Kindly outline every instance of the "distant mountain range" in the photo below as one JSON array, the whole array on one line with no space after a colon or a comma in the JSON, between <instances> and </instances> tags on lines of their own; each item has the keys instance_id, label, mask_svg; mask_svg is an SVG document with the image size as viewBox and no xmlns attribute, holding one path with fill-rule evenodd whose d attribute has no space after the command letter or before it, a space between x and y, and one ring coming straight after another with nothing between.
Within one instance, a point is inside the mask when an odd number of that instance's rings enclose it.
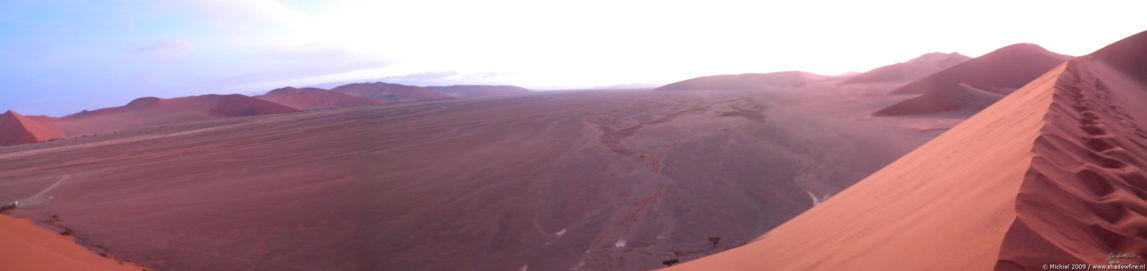
<instances>
[{"instance_id":1,"label":"distant mountain range","mask_svg":"<svg viewBox=\"0 0 1147 271\"><path fill-rule=\"evenodd\" d=\"M164 99L153 97L138 98L123 106L83 111L60 118L41 116L27 116L11 111L0 115L0 146L5 146L41 142L64 137L106 132L122 129L194 121L296 112L305 110L427 101L489 96L524 94L533 91L522 87L503 85L466 85L421 87L380 82L367 83L356 83L339 86L332 89L284 87L253 97L238 94L224 95L215 94Z\"/></svg>"},{"instance_id":2,"label":"distant mountain range","mask_svg":"<svg viewBox=\"0 0 1147 271\"><path fill-rule=\"evenodd\" d=\"M726 90L792 87L827 79L832 77L799 71L786 71L784 72L735 74L707 76L694 78L665 85L654 89L656 91L710 90Z\"/></svg>"}]
</instances>

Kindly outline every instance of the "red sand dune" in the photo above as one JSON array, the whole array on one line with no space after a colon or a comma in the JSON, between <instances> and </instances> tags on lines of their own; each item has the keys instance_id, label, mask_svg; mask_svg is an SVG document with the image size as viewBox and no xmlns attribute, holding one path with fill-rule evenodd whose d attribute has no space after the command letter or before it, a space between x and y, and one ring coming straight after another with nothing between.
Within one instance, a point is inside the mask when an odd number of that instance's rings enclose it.
<instances>
[{"instance_id":1,"label":"red sand dune","mask_svg":"<svg viewBox=\"0 0 1147 271\"><path fill-rule=\"evenodd\" d=\"M880 67L857 75L851 76L839 84L843 84L914 81L964 62L972 58L956 53L929 53L905 62Z\"/></svg>"},{"instance_id":2,"label":"red sand dune","mask_svg":"<svg viewBox=\"0 0 1147 271\"><path fill-rule=\"evenodd\" d=\"M52 124L60 120L54 118L39 116L24 116L12 111L8 111L0 116L0 146L5 146L32 143L40 142L62 137L65 135L63 133Z\"/></svg>"},{"instance_id":3,"label":"red sand dune","mask_svg":"<svg viewBox=\"0 0 1147 271\"><path fill-rule=\"evenodd\" d=\"M473 97L496 96L522 94L533 92L532 90L515 86L507 85L454 85L450 86L429 86L425 88L455 97Z\"/></svg>"},{"instance_id":4,"label":"red sand dune","mask_svg":"<svg viewBox=\"0 0 1147 271\"><path fill-rule=\"evenodd\" d=\"M372 99L354 96L348 94L317 88L303 88L285 87L270 91L266 94L253 97L260 99L269 101L289 106L298 109L310 109L343 107L364 105L383 104L389 103L388 101Z\"/></svg>"},{"instance_id":5,"label":"red sand dune","mask_svg":"<svg viewBox=\"0 0 1147 271\"><path fill-rule=\"evenodd\" d=\"M1147 32L1143 32L1088 55L1061 65L945 133L818 206L781 225L745 246L670 268L679 270L1045 270L1048 264L1106 265L1110 263L1144 265L1147 245L1142 232L1147 222L1147 178L1142 170L1147 166L1147 119L1147 86L1142 68L1147 66Z\"/></svg>"},{"instance_id":6,"label":"red sand dune","mask_svg":"<svg viewBox=\"0 0 1147 271\"><path fill-rule=\"evenodd\" d=\"M124 106L107 108L91 111L85 111L63 117L68 122L60 122L56 126L69 135L83 134L121 129L125 128L226 118L297 112L299 110L284 105L236 94L228 95L211 95L194 96L166 99L151 97L139 98Z\"/></svg>"},{"instance_id":7,"label":"red sand dune","mask_svg":"<svg viewBox=\"0 0 1147 271\"><path fill-rule=\"evenodd\" d=\"M892 91L893 94L920 94L957 87L961 83L980 89L1006 94L1024 85L1057 65L1070 58L1069 56L1061 55L1048 51L1035 44L1016 44L1001 48L979 57L964 62L916 81Z\"/></svg>"},{"instance_id":8,"label":"red sand dune","mask_svg":"<svg viewBox=\"0 0 1147 271\"><path fill-rule=\"evenodd\" d=\"M805 84L824 80L830 77L799 71L766 73L762 74L754 73L731 75L720 75L700 77L673 83L653 89L655 90L669 91L686 90L737 90L746 89L779 88L800 86Z\"/></svg>"},{"instance_id":9,"label":"red sand dune","mask_svg":"<svg viewBox=\"0 0 1147 271\"><path fill-rule=\"evenodd\" d=\"M101 271L120 270L141 270L141 268L128 264L121 264L111 259L101 257L77 244L69 237L39 227L28 220L12 218L4 215L0 215L0 270L70 271L81 270Z\"/></svg>"},{"instance_id":10,"label":"red sand dune","mask_svg":"<svg viewBox=\"0 0 1147 271\"><path fill-rule=\"evenodd\" d=\"M946 112L962 112L965 117L976 113L1001 99L1003 95L993 92L977 89L961 82L957 87L940 89L897 103L874 112L874 116L897 116L927 114Z\"/></svg>"},{"instance_id":11,"label":"red sand dune","mask_svg":"<svg viewBox=\"0 0 1147 271\"><path fill-rule=\"evenodd\" d=\"M380 82L372 83L357 83L344 85L333 88L332 91L344 93L355 96L379 100L384 100L394 102L407 102L437 100L452 99L452 96L441 93L422 87Z\"/></svg>"}]
</instances>

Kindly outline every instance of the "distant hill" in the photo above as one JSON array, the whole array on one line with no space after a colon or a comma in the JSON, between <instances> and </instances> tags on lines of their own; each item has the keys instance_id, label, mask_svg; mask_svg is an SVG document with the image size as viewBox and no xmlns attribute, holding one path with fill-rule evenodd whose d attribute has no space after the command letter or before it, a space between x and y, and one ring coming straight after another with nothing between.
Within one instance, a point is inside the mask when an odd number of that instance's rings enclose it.
<instances>
[{"instance_id":1,"label":"distant hill","mask_svg":"<svg viewBox=\"0 0 1147 271\"><path fill-rule=\"evenodd\" d=\"M450 86L428 86L426 88L437 92L459 98L470 97L497 96L520 94L533 92L532 90L520 87L509 85L454 85Z\"/></svg>"},{"instance_id":2,"label":"distant hill","mask_svg":"<svg viewBox=\"0 0 1147 271\"><path fill-rule=\"evenodd\" d=\"M378 100L354 96L345 93L332 91L318 88L303 88L285 87L273 90L263 95L255 96L256 98L289 106L298 109L332 108L365 105L385 104L390 102L383 100Z\"/></svg>"},{"instance_id":3,"label":"distant hill","mask_svg":"<svg viewBox=\"0 0 1147 271\"><path fill-rule=\"evenodd\" d=\"M732 75L720 75L700 77L673 83L653 89L657 91L702 90L758 89L759 88L778 88L798 86L830 78L831 77L806 72L796 71L788 71L784 72L764 73L752 73Z\"/></svg>"},{"instance_id":4,"label":"distant hill","mask_svg":"<svg viewBox=\"0 0 1147 271\"><path fill-rule=\"evenodd\" d=\"M964 62L916 81L892 91L893 94L918 94L958 87L961 82L978 89L988 90L1002 94L1007 94L1035 79L1071 57L1048 51L1038 45L1024 43L1004 47L982 56Z\"/></svg>"},{"instance_id":5,"label":"distant hill","mask_svg":"<svg viewBox=\"0 0 1147 271\"><path fill-rule=\"evenodd\" d=\"M167 99L152 97L138 98L123 106L107 108L91 111L84 111L63 117L66 121L57 123L56 126L69 135L106 131L143 126L215 119L297 112L298 110L285 105L237 94L225 95L207 95L183 97Z\"/></svg>"},{"instance_id":6,"label":"distant hill","mask_svg":"<svg viewBox=\"0 0 1147 271\"><path fill-rule=\"evenodd\" d=\"M383 100L391 102L410 102L435 100L452 99L455 97L422 87L380 82L373 83L356 83L339 86L330 90L333 91L370 99Z\"/></svg>"},{"instance_id":7,"label":"distant hill","mask_svg":"<svg viewBox=\"0 0 1147 271\"><path fill-rule=\"evenodd\" d=\"M956 53L929 53L908 61L880 67L851 77L841 82L840 84L872 83L883 82L914 81L964 62L972 58Z\"/></svg>"}]
</instances>

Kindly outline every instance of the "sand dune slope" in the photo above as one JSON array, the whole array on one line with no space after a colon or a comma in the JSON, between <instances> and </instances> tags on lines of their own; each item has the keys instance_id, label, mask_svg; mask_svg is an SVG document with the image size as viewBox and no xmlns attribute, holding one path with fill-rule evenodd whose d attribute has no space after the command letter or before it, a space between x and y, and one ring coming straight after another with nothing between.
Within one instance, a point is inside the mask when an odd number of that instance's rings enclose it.
<instances>
[{"instance_id":1,"label":"sand dune slope","mask_svg":"<svg viewBox=\"0 0 1147 271\"><path fill-rule=\"evenodd\" d=\"M1147 86L1143 85L1142 63L1147 63L1147 54L1142 51L1142 45L1147 44L1147 31L1115 44L1083 59L1070 62L1065 73L1059 77L1055 89L1055 99L1045 118L1046 123L1033 149L1033 160L1017 199L1017 218L1005 238L996 270L1039 270L1045 263L1106 265L1110 260L1123 264L1143 265L1147 249L1147 177L1143 171L1147 164L1147 110L1142 106L1147 100ZM1112 253L1134 255L1134 257L1110 259ZM1140 50L1120 50L1134 43Z\"/></svg>"},{"instance_id":2,"label":"sand dune slope","mask_svg":"<svg viewBox=\"0 0 1147 271\"><path fill-rule=\"evenodd\" d=\"M1147 62L1147 53L1129 48L1147 43L1146 31L1090 55L1063 64L956 127L844 191L832 199L783 224L748 245L672 268L681 270L1045 270L1045 264L1106 265L1110 263L1141 265L1147 248L1143 230L1147 222L1147 179L1142 170L1147 164L1147 109L1137 105L1147 102L1147 93L1140 68Z\"/></svg>"},{"instance_id":3,"label":"sand dune slope","mask_svg":"<svg viewBox=\"0 0 1147 271\"><path fill-rule=\"evenodd\" d=\"M1050 88L1059 72L1055 71L983 111L842 192L830 200L781 225L745 246L677 266L673 270L852 270L988 270L994 265L999 246L1014 217L1015 196L1031 159L1030 151L1051 100Z\"/></svg>"},{"instance_id":4,"label":"sand dune slope","mask_svg":"<svg viewBox=\"0 0 1147 271\"><path fill-rule=\"evenodd\" d=\"M24 116L12 111L0 114L0 146L5 146L40 142L56 138L62 137L63 133L52 124L59 119L37 116Z\"/></svg>"},{"instance_id":5,"label":"sand dune slope","mask_svg":"<svg viewBox=\"0 0 1147 271\"><path fill-rule=\"evenodd\" d=\"M943 112L962 111L969 116L976 113L1002 98L1003 95L988 91L978 89L966 84L960 84L956 87L936 90L892 105L884 108L873 113L873 115L880 116L896 116L926 114Z\"/></svg>"},{"instance_id":6,"label":"sand dune slope","mask_svg":"<svg viewBox=\"0 0 1147 271\"><path fill-rule=\"evenodd\" d=\"M0 215L0 270L15 270L62 271L85 270L97 271L114 270L140 270L140 268L118 263L113 260L101 257L73 242L70 237L61 235L41 228L29 221Z\"/></svg>"}]
</instances>

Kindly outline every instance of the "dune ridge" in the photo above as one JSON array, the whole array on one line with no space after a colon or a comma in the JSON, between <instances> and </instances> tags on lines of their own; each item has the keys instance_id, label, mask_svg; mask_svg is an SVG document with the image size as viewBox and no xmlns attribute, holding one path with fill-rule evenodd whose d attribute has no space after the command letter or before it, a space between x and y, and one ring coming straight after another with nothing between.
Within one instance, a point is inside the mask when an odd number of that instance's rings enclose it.
<instances>
[{"instance_id":1,"label":"dune ridge","mask_svg":"<svg viewBox=\"0 0 1147 271\"><path fill-rule=\"evenodd\" d=\"M777 227L748 244L719 254L674 266L668 270L838 270L986 270L992 267L1005 233L1015 216L1015 196L1031 159L1030 151L1051 100L1050 86L1059 72L1058 68L954 127L950 130L813 208Z\"/></svg>"},{"instance_id":2,"label":"dune ridge","mask_svg":"<svg viewBox=\"0 0 1147 271\"><path fill-rule=\"evenodd\" d=\"M1086 59L1069 63L1066 71L1056 82L1054 100L1033 150L1034 158L1017 198L1017 218L1005 238L995 270L1031 270L1041 268L1043 264L1107 264L1109 259L1121 264L1146 264L1141 255L1147 254L1147 241L1142 230L1147 224L1147 178L1142 171L1147 165L1147 134L1144 130L1146 111L1132 109L1147 100L1147 89L1135 75L1141 71L1132 66L1121 68L1102 57L1106 51L1102 50ZM1147 63L1147 58L1141 53L1137 55L1122 54L1118 60L1134 59L1141 63ZM1144 44L1147 35L1141 34L1116 44L1121 46L1125 42ZM1108 259L1113 254L1130 253L1136 257Z\"/></svg>"},{"instance_id":3,"label":"dune ridge","mask_svg":"<svg viewBox=\"0 0 1147 271\"><path fill-rule=\"evenodd\" d=\"M746 246L671 268L675 270L753 270L765 267L777 270L833 270L842 268L864 270L1047 270L1046 264L1119 265L1142 265L1147 246L1142 230L1147 223L1147 177L1143 173L1147 155L1146 108L1137 105L1147 100L1141 63L1147 63L1147 52L1129 49L1147 43L1146 31L1092 54L1064 63L940 136L818 206L772 230Z\"/></svg>"}]
</instances>

